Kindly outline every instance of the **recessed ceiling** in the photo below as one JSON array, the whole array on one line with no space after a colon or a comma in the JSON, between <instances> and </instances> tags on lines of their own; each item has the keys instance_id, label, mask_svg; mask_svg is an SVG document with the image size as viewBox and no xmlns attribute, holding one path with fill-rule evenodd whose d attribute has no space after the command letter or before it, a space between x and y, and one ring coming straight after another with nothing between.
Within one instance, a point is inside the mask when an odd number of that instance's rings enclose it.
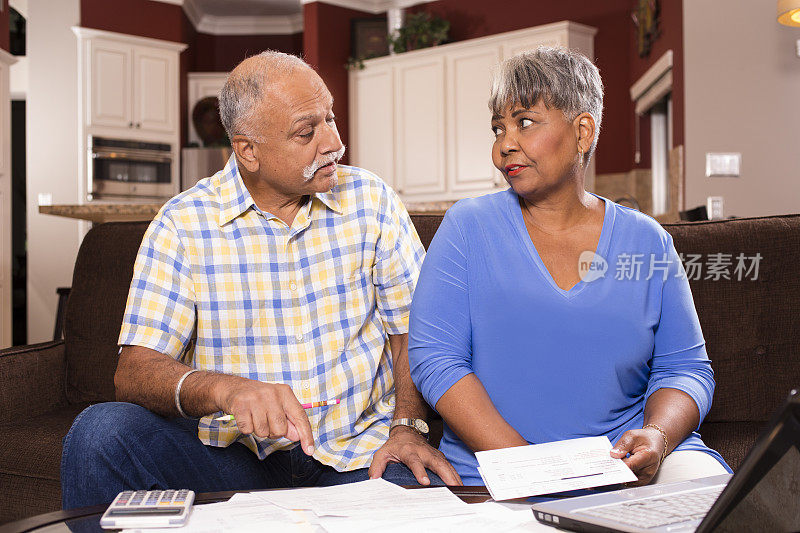
<instances>
[{"instance_id":1,"label":"recessed ceiling","mask_svg":"<svg viewBox=\"0 0 800 533\"><path fill-rule=\"evenodd\" d=\"M194 0L193 4L204 14L217 17L266 16L279 16L296 15L302 12L301 0Z\"/></svg>"}]
</instances>

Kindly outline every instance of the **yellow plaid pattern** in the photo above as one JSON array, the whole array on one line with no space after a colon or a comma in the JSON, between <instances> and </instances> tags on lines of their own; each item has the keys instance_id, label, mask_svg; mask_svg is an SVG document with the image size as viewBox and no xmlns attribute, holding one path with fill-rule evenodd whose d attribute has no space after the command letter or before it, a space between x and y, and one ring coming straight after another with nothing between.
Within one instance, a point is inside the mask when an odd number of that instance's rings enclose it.
<instances>
[{"instance_id":1,"label":"yellow plaid pattern","mask_svg":"<svg viewBox=\"0 0 800 533\"><path fill-rule=\"evenodd\" d=\"M341 471L369 466L373 453L386 441L394 407L394 391L388 335L407 333L409 306L425 252L406 211L396 194L375 175L355 167L339 166L338 184L332 191L310 197L290 226L258 208L243 184L233 155L223 170L167 202L150 225L138 253L118 344L137 345L157 350L198 369L232 374L263 381L289 384L301 403L340 398L338 405L307 410L315 438L314 458ZM275 450L290 448L295 443L240 435L234 422L220 423L211 419L219 413L200 419L199 438L208 445L227 446L240 440L262 459Z\"/></svg>"}]
</instances>

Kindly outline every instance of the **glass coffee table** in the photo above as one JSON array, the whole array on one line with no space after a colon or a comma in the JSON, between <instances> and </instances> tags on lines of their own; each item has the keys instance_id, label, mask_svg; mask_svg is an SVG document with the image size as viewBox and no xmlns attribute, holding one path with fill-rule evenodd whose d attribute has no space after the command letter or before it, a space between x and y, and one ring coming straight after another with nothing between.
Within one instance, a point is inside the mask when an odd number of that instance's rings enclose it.
<instances>
[{"instance_id":1,"label":"glass coffee table","mask_svg":"<svg viewBox=\"0 0 800 533\"><path fill-rule=\"evenodd\" d=\"M18 533L32 531L39 533L73 532L80 533L93 533L107 531L101 528L99 523L101 515L105 512L107 506L102 505L66 511L60 511L48 513L6 524L0 526L0 533ZM490 496L486 488L482 486L455 487L447 487L465 503L479 503L489 500ZM195 505L200 505L228 500L239 491L227 491L225 492L201 493L196 496ZM407 486L406 488L423 490L427 488L423 486Z\"/></svg>"}]
</instances>

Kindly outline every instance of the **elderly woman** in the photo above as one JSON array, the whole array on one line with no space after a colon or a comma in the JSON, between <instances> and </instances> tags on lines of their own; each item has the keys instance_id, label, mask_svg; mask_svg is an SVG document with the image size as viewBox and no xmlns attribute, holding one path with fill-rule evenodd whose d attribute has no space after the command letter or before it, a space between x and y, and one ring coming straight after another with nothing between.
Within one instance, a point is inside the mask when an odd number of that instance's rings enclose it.
<instances>
[{"instance_id":1,"label":"elderly woman","mask_svg":"<svg viewBox=\"0 0 800 533\"><path fill-rule=\"evenodd\" d=\"M585 170L595 148L602 118L603 88L597 68L586 57L564 48L542 48L506 59L495 75L490 98L493 164L502 172L511 189L455 204L447 213L429 249L414 295L411 313L409 358L413 379L427 401L443 416L445 426L440 448L466 484L482 484L474 452L484 450L590 436L607 436L614 445L612 457L622 457L638 478L638 484L679 480L731 472L719 454L705 446L695 431L711 406L714 380L687 279L669 234L653 219L584 190Z\"/></svg>"}]
</instances>

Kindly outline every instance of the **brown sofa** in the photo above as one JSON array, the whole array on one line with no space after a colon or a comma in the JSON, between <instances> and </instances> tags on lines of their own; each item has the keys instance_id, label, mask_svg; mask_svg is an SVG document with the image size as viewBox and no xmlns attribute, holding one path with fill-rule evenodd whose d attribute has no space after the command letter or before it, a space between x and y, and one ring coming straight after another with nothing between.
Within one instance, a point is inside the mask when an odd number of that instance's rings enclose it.
<instances>
[{"instance_id":1,"label":"brown sofa","mask_svg":"<svg viewBox=\"0 0 800 533\"><path fill-rule=\"evenodd\" d=\"M84 240L77 258L65 322L65 341L18 347L0 351L0 487L0 523L60 509L60 445L75 416L90 403L114 400L113 377L117 359L116 342L136 252L148 223L106 223L93 228ZM774 410L792 387L800 385L800 322L796 314L800 307L800 283L795 270L800 263L800 215L781 216L666 225L679 252L686 254L730 254L761 255L757 280L691 280L691 286L717 381L714 404L700 431L706 443L720 451L732 467L736 468ZM440 222L440 215L413 215L414 223L426 248Z\"/></svg>"}]
</instances>

